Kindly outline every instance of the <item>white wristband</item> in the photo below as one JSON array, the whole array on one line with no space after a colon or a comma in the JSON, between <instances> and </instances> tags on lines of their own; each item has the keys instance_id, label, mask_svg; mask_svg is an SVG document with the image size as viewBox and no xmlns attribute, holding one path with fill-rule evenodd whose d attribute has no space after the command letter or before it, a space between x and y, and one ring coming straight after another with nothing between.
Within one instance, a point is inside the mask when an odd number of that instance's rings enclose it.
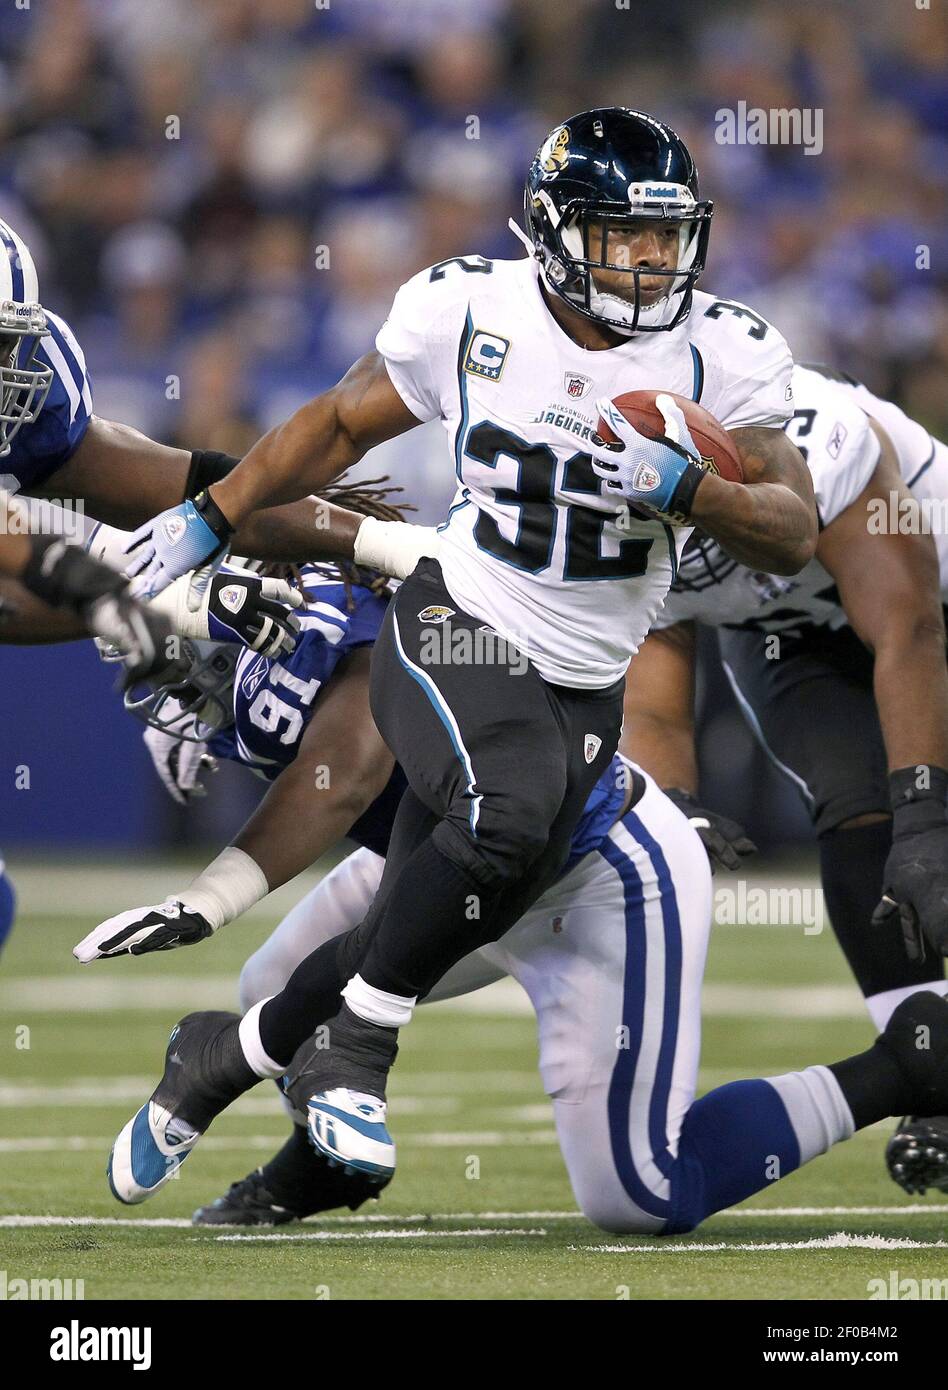
<instances>
[{"instance_id":1,"label":"white wristband","mask_svg":"<svg viewBox=\"0 0 948 1390\"><path fill-rule=\"evenodd\" d=\"M240 915L267 895L270 889L262 870L251 857L236 847L229 846L177 897L186 906L200 913L215 931Z\"/></svg>"},{"instance_id":2,"label":"white wristband","mask_svg":"<svg viewBox=\"0 0 948 1390\"><path fill-rule=\"evenodd\" d=\"M440 536L435 528L400 522L387 522L367 516L360 526L354 541L353 556L355 562L399 579L407 578L422 557L437 557L440 544Z\"/></svg>"}]
</instances>

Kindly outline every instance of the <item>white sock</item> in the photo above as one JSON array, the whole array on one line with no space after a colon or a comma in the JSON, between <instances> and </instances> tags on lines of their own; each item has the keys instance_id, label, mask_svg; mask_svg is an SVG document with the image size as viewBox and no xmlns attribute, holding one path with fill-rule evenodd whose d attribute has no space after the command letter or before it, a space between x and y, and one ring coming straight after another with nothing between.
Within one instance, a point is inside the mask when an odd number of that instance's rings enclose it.
<instances>
[{"instance_id":1,"label":"white sock","mask_svg":"<svg viewBox=\"0 0 948 1390\"><path fill-rule=\"evenodd\" d=\"M252 1071L261 1078L276 1079L283 1075L287 1066L274 1062L265 1051L260 1038L259 1024L260 1012L269 999L264 999L253 1005L241 1019L238 1030L239 1040L245 1061Z\"/></svg>"},{"instance_id":2,"label":"white sock","mask_svg":"<svg viewBox=\"0 0 948 1390\"><path fill-rule=\"evenodd\" d=\"M905 986L882 992L866 998L866 1005L878 1032L883 1031L896 1007L906 998L916 992L928 990L943 996L948 995L948 981L943 979L919 984Z\"/></svg>"},{"instance_id":3,"label":"white sock","mask_svg":"<svg viewBox=\"0 0 948 1390\"><path fill-rule=\"evenodd\" d=\"M353 1013L367 1021L383 1026L399 1028L410 1022L417 997L400 996L381 990L366 983L357 973L351 978L343 989L342 994Z\"/></svg>"},{"instance_id":4,"label":"white sock","mask_svg":"<svg viewBox=\"0 0 948 1390\"><path fill-rule=\"evenodd\" d=\"M777 1091L784 1104L799 1145L801 1166L816 1156L825 1152L834 1144L852 1136L855 1127L851 1111L835 1075L826 1066L816 1065L800 1071L766 1079Z\"/></svg>"}]
</instances>

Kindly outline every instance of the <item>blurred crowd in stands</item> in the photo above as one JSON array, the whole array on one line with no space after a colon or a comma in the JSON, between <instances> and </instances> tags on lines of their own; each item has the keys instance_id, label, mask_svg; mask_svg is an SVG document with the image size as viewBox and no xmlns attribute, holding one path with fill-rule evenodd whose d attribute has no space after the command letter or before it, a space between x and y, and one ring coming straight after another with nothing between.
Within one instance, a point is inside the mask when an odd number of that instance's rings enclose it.
<instances>
[{"instance_id":1,"label":"blurred crowd in stands","mask_svg":"<svg viewBox=\"0 0 948 1390\"><path fill-rule=\"evenodd\" d=\"M576 109L609 102L639 106L673 122L690 142L716 212L705 288L750 302L782 327L799 359L831 360L943 428L948 407L948 319L942 294L948 255L948 29L944 7L848 0L704 4L702 0L251 0L40 0L0 10L0 212L24 232L40 262L45 301L72 321L91 363L99 411L167 437L239 453L267 426L334 379L370 345L398 284L420 267L454 254L519 255L506 218L518 212L524 169L546 130ZM802 147L717 144L715 113L742 100L751 108L818 107L823 113L823 152L808 156Z\"/></svg>"}]
</instances>

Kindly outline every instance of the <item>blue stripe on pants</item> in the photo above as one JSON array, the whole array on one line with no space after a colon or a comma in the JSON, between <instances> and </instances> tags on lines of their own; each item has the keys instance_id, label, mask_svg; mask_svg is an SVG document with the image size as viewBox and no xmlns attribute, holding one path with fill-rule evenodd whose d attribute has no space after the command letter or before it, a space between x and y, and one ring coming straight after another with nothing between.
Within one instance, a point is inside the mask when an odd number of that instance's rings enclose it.
<instances>
[{"instance_id":1,"label":"blue stripe on pants","mask_svg":"<svg viewBox=\"0 0 948 1390\"><path fill-rule=\"evenodd\" d=\"M623 824L648 853L655 871L660 891L664 933L665 969L662 1036L657 1066L656 1085L653 1089L649 1119L649 1135L654 1157L659 1169L666 1178L671 1176L674 1160L667 1147L667 1106L679 1028L682 963L681 925L677 897L667 862L660 846L631 809L623 818Z\"/></svg>"},{"instance_id":2,"label":"blue stripe on pants","mask_svg":"<svg viewBox=\"0 0 948 1390\"><path fill-rule=\"evenodd\" d=\"M643 1036L647 951L644 895L641 879L631 858L607 837L598 849L623 882L626 944L621 1021L628 1034L628 1047L619 1051L611 1080L607 1101L610 1142L617 1174L630 1199L647 1214L666 1221L670 1210L669 1201L654 1194L641 1180L633 1159L630 1136L630 1107ZM664 1124L670 1087L674 1040L670 1055L666 1045L667 1027L663 1024L662 1044L649 1104L649 1135L655 1161L663 1175L669 1176L674 1161L668 1153ZM677 973L669 980L669 961L676 962L675 951L669 952L669 920L662 904L666 941L666 978L664 995L666 1011L669 997L673 998L673 1014L677 1028L677 994L680 975L680 940L677 955ZM661 1137L657 1146L653 1140L654 1116L661 1116ZM677 922L677 906L673 918Z\"/></svg>"}]
</instances>

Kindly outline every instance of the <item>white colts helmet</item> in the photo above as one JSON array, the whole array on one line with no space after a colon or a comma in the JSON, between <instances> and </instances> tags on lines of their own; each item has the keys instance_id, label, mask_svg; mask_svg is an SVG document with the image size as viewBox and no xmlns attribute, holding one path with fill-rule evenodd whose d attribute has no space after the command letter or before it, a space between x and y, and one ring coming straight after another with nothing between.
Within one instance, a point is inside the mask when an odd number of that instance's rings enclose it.
<instances>
[{"instance_id":1,"label":"white colts helmet","mask_svg":"<svg viewBox=\"0 0 948 1390\"><path fill-rule=\"evenodd\" d=\"M37 271L28 247L9 225L0 220L0 457L9 453L13 437L22 426L36 419L43 406L53 381L53 370L41 362L37 355L41 339L49 332L46 314L40 303Z\"/></svg>"}]
</instances>

